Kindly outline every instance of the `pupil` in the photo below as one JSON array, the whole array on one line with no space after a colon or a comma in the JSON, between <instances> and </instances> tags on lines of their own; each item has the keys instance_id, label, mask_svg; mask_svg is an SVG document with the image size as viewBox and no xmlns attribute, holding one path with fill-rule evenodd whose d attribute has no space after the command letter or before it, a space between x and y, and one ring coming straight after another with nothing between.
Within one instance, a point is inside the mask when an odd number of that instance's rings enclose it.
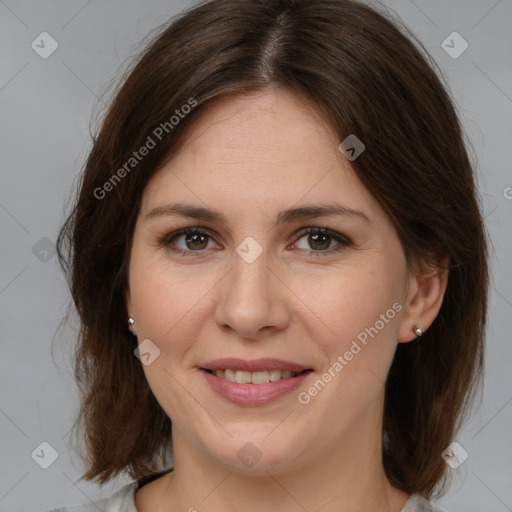
<instances>
[{"instance_id":1,"label":"pupil","mask_svg":"<svg viewBox=\"0 0 512 512\"><path fill-rule=\"evenodd\" d=\"M330 243L330 236L325 234L312 234L314 235L310 235L310 243L313 249L325 249L329 247Z\"/></svg>"},{"instance_id":2,"label":"pupil","mask_svg":"<svg viewBox=\"0 0 512 512\"><path fill-rule=\"evenodd\" d=\"M207 243L206 239L207 238L202 235L198 234L191 234L193 235L189 235L186 239L186 245L191 244L193 245L192 249L202 249L206 247Z\"/></svg>"}]
</instances>

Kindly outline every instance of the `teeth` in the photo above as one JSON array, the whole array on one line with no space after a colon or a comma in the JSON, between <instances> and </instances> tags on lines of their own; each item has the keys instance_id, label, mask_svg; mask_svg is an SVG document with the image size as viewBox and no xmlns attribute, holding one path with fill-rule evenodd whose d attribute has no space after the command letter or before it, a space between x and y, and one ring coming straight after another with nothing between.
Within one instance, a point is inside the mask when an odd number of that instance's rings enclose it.
<instances>
[{"instance_id":1,"label":"teeth","mask_svg":"<svg viewBox=\"0 0 512 512\"><path fill-rule=\"evenodd\" d=\"M277 381L281 379L281 373L283 373L279 370L271 370L269 373L269 378L271 382Z\"/></svg>"},{"instance_id":2,"label":"teeth","mask_svg":"<svg viewBox=\"0 0 512 512\"><path fill-rule=\"evenodd\" d=\"M235 378L235 382L240 383L250 383L251 381L251 372L245 371L236 371Z\"/></svg>"},{"instance_id":3,"label":"teeth","mask_svg":"<svg viewBox=\"0 0 512 512\"><path fill-rule=\"evenodd\" d=\"M236 373L234 370L226 369L224 372L224 378L232 382L235 382L235 377ZM222 370L218 370L214 373L219 377L222 377Z\"/></svg>"},{"instance_id":4,"label":"teeth","mask_svg":"<svg viewBox=\"0 0 512 512\"><path fill-rule=\"evenodd\" d=\"M268 383L269 381L269 372L267 371L261 371L257 372L253 372L251 375L251 382L254 384L261 384Z\"/></svg>"},{"instance_id":5,"label":"teeth","mask_svg":"<svg viewBox=\"0 0 512 512\"><path fill-rule=\"evenodd\" d=\"M274 369L276 370L251 372L247 371L237 371L230 369L223 370L214 370L213 373L218 377L224 378L231 382L241 383L264 384L269 382L275 382L283 378L289 378L297 375L296 373L288 370L282 370Z\"/></svg>"}]
</instances>

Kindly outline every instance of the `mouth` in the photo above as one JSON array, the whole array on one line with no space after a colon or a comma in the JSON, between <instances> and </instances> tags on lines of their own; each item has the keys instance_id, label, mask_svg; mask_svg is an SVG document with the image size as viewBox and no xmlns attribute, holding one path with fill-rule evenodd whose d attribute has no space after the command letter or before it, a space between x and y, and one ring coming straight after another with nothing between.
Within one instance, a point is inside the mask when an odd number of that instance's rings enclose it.
<instances>
[{"instance_id":1,"label":"mouth","mask_svg":"<svg viewBox=\"0 0 512 512\"><path fill-rule=\"evenodd\" d=\"M266 384L270 382L276 382L283 379L290 379L309 372L314 371L311 369L306 369L300 372L296 372L289 370L283 370L277 369L257 371L252 372L250 371L230 369L220 369L212 370L205 368L200 368L203 370L217 377L227 380L227 381L242 384L253 384L257 385Z\"/></svg>"},{"instance_id":2,"label":"mouth","mask_svg":"<svg viewBox=\"0 0 512 512\"><path fill-rule=\"evenodd\" d=\"M234 358L225 358L205 363L199 367L211 389L223 398L240 406L251 407L264 405L280 398L292 392L300 386L314 370L293 362L270 358L254 360L245 360Z\"/></svg>"},{"instance_id":3,"label":"mouth","mask_svg":"<svg viewBox=\"0 0 512 512\"><path fill-rule=\"evenodd\" d=\"M254 360L247 360L236 358L223 358L205 363L200 369L231 382L261 384L278 381L282 379L292 378L306 371L312 371L312 369L297 363L274 358L262 358Z\"/></svg>"}]
</instances>

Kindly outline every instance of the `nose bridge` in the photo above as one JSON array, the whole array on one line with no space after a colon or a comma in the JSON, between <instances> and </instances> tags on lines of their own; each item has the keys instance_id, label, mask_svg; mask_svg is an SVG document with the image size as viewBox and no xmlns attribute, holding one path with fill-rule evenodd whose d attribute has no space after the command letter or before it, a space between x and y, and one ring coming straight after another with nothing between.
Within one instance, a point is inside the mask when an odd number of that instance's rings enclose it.
<instances>
[{"instance_id":1,"label":"nose bridge","mask_svg":"<svg viewBox=\"0 0 512 512\"><path fill-rule=\"evenodd\" d=\"M262 252L254 257L251 253L252 249L247 252L247 256L251 255L251 258L247 259L239 253L242 251L242 244L237 249L237 254L233 259L233 267L231 289L234 293L240 295L241 298L255 294L264 298L268 292L270 271L269 270L269 262L268 251Z\"/></svg>"},{"instance_id":2,"label":"nose bridge","mask_svg":"<svg viewBox=\"0 0 512 512\"><path fill-rule=\"evenodd\" d=\"M232 269L219 292L215 317L219 326L231 328L241 336L247 338L257 337L259 332L265 328L283 329L288 321L288 313L286 307L286 298L275 278L271 270L272 262L269 252L264 250L255 240L246 240L238 246L234 255Z\"/></svg>"},{"instance_id":3,"label":"nose bridge","mask_svg":"<svg viewBox=\"0 0 512 512\"><path fill-rule=\"evenodd\" d=\"M251 236L246 236L236 247L233 256L233 266L231 290L243 297L246 294L257 293L266 294L265 285L268 285L268 276L269 272L268 265L271 264L270 259L270 251L268 245L268 240L263 236L258 237L259 241Z\"/></svg>"}]
</instances>

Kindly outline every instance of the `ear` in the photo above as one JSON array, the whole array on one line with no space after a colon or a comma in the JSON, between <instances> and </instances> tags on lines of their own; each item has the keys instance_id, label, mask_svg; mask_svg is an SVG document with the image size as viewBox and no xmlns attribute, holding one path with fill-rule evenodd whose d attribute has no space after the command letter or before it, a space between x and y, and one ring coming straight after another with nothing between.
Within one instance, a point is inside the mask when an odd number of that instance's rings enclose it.
<instances>
[{"instance_id":1,"label":"ear","mask_svg":"<svg viewBox=\"0 0 512 512\"><path fill-rule=\"evenodd\" d=\"M402 343L409 342L418 338L414 331L417 326L424 332L430 327L438 314L442 304L448 281L448 271L449 257L447 256L436 264L428 264L424 262L415 264L411 270L408 282L408 291L401 323L398 334L398 341Z\"/></svg>"}]
</instances>

